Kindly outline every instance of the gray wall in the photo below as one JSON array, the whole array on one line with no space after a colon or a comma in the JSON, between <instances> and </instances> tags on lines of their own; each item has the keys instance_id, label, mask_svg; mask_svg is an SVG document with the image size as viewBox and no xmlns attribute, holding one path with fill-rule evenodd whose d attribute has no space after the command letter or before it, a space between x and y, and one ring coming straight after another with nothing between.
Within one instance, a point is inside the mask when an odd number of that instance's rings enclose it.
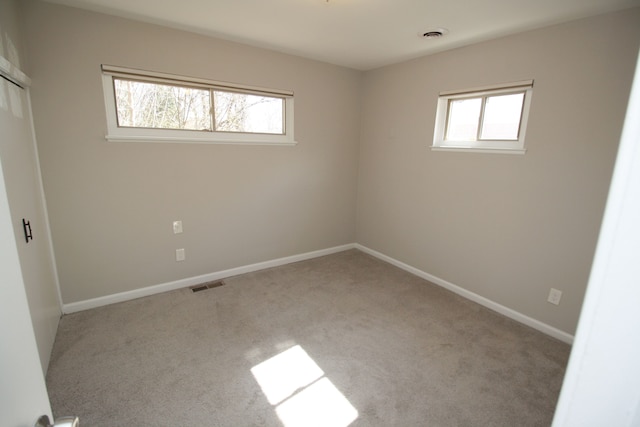
<instances>
[{"instance_id":1,"label":"gray wall","mask_svg":"<svg viewBox=\"0 0 640 427\"><path fill-rule=\"evenodd\" d=\"M575 331L591 265L619 139L640 40L640 9L633 9L507 37L375 70L364 75L358 205L357 242L570 334ZM430 151L438 92L534 78L535 82L524 156ZM545 302L551 286L564 292L559 307Z\"/></svg>"},{"instance_id":2,"label":"gray wall","mask_svg":"<svg viewBox=\"0 0 640 427\"><path fill-rule=\"evenodd\" d=\"M618 142L640 37L640 9L635 9L527 32L363 73L326 64L166 28L30 0L25 7L36 129L64 303L70 303L352 242L359 243L566 332L574 333L589 273ZM296 147L277 147L107 142L99 66L103 63L296 91ZM525 156L430 152L438 91L534 78L535 85ZM559 307L545 302L550 286L565 292ZM185 234L172 235L171 221L183 219ZM187 261L175 263L175 248L186 248Z\"/></svg>"},{"instance_id":3,"label":"gray wall","mask_svg":"<svg viewBox=\"0 0 640 427\"><path fill-rule=\"evenodd\" d=\"M40 360L42 371L46 372L61 312L53 261L40 180L27 91L0 77L0 159L9 205L17 250ZM1 0L0 5L0 55L25 72L26 57L20 25L21 19L17 1ZM30 222L33 238L28 244L25 240L22 222L23 217ZM2 286L7 278L2 277Z\"/></svg>"},{"instance_id":4,"label":"gray wall","mask_svg":"<svg viewBox=\"0 0 640 427\"><path fill-rule=\"evenodd\" d=\"M70 303L353 242L355 238L357 154L359 131L360 72L175 30L42 2L28 2L25 8L26 30L33 82L32 97L43 177L64 303ZM157 143L115 143L105 141L106 123L100 69L101 63L295 91L295 135L299 144L294 147L243 146ZM184 234L172 234L172 220L183 220ZM177 263L174 257L176 248L186 249L186 261Z\"/></svg>"}]
</instances>

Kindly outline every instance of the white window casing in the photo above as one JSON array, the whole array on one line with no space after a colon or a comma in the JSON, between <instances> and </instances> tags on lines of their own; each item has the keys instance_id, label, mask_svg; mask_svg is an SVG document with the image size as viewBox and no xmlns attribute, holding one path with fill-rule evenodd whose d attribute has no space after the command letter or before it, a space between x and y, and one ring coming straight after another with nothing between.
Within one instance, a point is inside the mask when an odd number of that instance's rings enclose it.
<instances>
[{"instance_id":1,"label":"white window casing","mask_svg":"<svg viewBox=\"0 0 640 427\"><path fill-rule=\"evenodd\" d=\"M294 132L294 102L293 91L273 89L254 86L187 77L157 72L133 69L108 65L102 65L102 78L107 120L107 133L105 137L108 141L135 142L207 143L216 144L278 145L295 145ZM154 83L193 88L199 88L208 90L279 98L283 100L283 124L282 133L264 133L171 129L134 127L119 126L118 121L114 82L114 78L147 83Z\"/></svg>"},{"instance_id":2,"label":"white window casing","mask_svg":"<svg viewBox=\"0 0 640 427\"><path fill-rule=\"evenodd\" d=\"M435 151L460 151L488 153L525 154L525 137L533 89L533 80L527 80L464 90L450 91L441 92L438 99L433 142L431 149ZM519 122L511 122L512 127L517 125L516 136L502 139L483 139L482 135L485 122L485 108L488 100L510 94L523 94L523 97ZM448 132L451 118L451 107L455 101L479 100L480 109L478 110L476 127L471 129L472 137L464 138L455 138L455 132ZM513 111L508 112L513 116Z\"/></svg>"}]
</instances>

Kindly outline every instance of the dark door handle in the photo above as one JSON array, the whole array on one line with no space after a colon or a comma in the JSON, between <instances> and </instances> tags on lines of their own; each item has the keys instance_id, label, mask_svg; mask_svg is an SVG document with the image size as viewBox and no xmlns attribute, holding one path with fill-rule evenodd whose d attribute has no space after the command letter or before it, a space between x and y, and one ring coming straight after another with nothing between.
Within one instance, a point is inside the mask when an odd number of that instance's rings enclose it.
<instances>
[{"instance_id":1,"label":"dark door handle","mask_svg":"<svg viewBox=\"0 0 640 427\"><path fill-rule=\"evenodd\" d=\"M22 221L25 237L26 242L29 243L30 240L33 240L32 232L30 224L31 223L23 218Z\"/></svg>"}]
</instances>

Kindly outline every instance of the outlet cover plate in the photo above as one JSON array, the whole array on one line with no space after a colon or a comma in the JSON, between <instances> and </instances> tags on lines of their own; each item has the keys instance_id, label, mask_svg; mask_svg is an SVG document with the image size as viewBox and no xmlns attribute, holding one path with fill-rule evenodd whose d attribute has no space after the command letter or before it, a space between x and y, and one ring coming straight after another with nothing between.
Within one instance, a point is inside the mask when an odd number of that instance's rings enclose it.
<instances>
[{"instance_id":1,"label":"outlet cover plate","mask_svg":"<svg viewBox=\"0 0 640 427\"><path fill-rule=\"evenodd\" d=\"M548 302L555 305L559 305L562 295L562 291L558 290L554 288L551 288L549 294L548 298Z\"/></svg>"}]
</instances>

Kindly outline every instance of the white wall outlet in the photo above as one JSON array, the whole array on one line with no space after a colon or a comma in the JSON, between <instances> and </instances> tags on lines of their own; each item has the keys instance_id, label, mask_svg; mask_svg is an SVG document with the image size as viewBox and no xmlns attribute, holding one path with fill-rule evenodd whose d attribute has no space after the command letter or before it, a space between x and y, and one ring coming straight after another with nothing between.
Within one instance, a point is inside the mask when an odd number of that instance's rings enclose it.
<instances>
[{"instance_id":1,"label":"white wall outlet","mask_svg":"<svg viewBox=\"0 0 640 427\"><path fill-rule=\"evenodd\" d=\"M173 222L173 230L174 234L178 234L183 232L182 223L181 219Z\"/></svg>"},{"instance_id":2,"label":"white wall outlet","mask_svg":"<svg viewBox=\"0 0 640 427\"><path fill-rule=\"evenodd\" d=\"M176 249L176 261L184 261L185 259L185 249L183 248L179 248L181 249Z\"/></svg>"},{"instance_id":3,"label":"white wall outlet","mask_svg":"<svg viewBox=\"0 0 640 427\"><path fill-rule=\"evenodd\" d=\"M559 305L562 295L562 291L552 288L551 287L549 294L548 299L547 301L555 305Z\"/></svg>"}]
</instances>

